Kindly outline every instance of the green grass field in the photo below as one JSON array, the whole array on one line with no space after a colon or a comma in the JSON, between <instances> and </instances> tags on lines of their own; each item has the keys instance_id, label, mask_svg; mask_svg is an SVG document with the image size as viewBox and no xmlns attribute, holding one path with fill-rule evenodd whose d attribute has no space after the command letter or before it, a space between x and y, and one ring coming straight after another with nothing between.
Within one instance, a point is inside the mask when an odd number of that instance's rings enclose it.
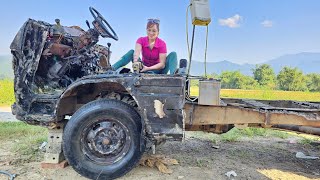
<instances>
[{"instance_id":1,"label":"green grass field","mask_svg":"<svg viewBox=\"0 0 320 180\"><path fill-rule=\"evenodd\" d=\"M10 150L16 153L17 157L13 163L17 163L35 161L39 161L43 160L43 153L39 152L39 147L43 142L47 141L48 130L45 128L37 126L28 125L22 122L0 122L0 141L1 145L5 141L13 142L13 146L9 146Z\"/></svg>"}]
</instances>

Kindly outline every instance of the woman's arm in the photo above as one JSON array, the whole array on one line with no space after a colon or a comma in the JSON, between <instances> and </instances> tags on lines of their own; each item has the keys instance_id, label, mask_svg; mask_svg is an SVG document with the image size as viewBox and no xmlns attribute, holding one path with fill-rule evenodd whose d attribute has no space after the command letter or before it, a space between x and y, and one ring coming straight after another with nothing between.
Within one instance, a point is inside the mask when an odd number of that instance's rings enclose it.
<instances>
[{"instance_id":1,"label":"woman's arm","mask_svg":"<svg viewBox=\"0 0 320 180\"><path fill-rule=\"evenodd\" d=\"M142 45L138 43L136 43L134 52L133 57L133 61L136 62L138 61L141 51L142 47Z\"/></svg>"},{"instance_id":2,"label":"woman's arm","mask_svg":"<svg viewBox=\"0 0 320 180\"><path fill-rule=\"evenodd\" d=\"M159 56L160 61L159 63L149 67L145 66L144 65L143 69L140 71L143 72L151 70L159 70L164 68L165 67L166 59L167 54L165 53L160 53Z\"/></svg>"}]
</instances>

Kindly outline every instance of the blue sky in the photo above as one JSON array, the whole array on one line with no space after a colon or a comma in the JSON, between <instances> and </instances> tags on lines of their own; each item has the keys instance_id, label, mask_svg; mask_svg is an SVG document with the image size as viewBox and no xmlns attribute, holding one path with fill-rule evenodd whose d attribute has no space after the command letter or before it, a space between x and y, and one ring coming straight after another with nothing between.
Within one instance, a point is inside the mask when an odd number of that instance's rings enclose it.
<instances>
[{"instance_id":1,"label":"blue sky","mask_svg":"<svg viewBox=\"0 0 320 180\"><path fill-rule=\"evenodd\" d=\"M228 60L237 63L260 63L287 54L293 54L303 52L320 52L320 0L217 0L209 0L212 21L209 26L209 33L207 61L215 61ZM78 25L87 30L85 20L94 20L89 12L88 7L93 6L106 18L118 35L119 41L101 38L99 43L104 45L108 42L112 43L111 49L113 53L110 61L114 62L129 50L133 48L137 38L146 34L145 25L148 18L156 17L161 19L160 32L160 37L167 42L168 51L177 51L179 59L188 57L186 41L186 11L189 1L185 0L101 0L44 0L40 1L32 0L25 1L17 0L1 1L0 14L1 19L0 32L0 55L10 54L9 46L15 35L24 22L29 18L54 23L54 18L60 18L62 26ZM196 30L193 59L199 61L204 61L204 53L206 28L199 26ZM190 15L188 15L189 29L189 37L191 37L191 28Z\"/></svg>"}]
</instances>

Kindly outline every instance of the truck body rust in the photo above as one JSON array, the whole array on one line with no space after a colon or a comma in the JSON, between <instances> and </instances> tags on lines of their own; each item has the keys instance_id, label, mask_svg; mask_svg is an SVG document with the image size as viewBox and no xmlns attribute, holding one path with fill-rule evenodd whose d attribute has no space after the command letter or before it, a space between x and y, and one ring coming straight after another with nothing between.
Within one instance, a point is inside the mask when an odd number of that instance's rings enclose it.
<instances>
[{"instance_id":1,"label":"truck body rust","mask_svg":"<svg viewBox=\"0 0 320 180\"><path fill-rule=\"evenodd\" d=\"M116 71L112 70L109 61L111 52L109 48L98 44L99 32L93 28L85 31L78 27L66 27L35 20L29 19L20 29L10 47L13 57L13 66L15 77L15 95L16 101L12 107L13 112L17 118L30 124L48 126L67 121L66 117L71 116L83 105L97 99L104 98L120 100L133 106L140 114L145 135L154 142L158 143L167 140L182 140L184 130L201 130L219 133L226 132L235 126L241 126L271 127L275 125L292 125L309 126L319 128L320 124L319 111L320 107L319 103L287 101L262 101L239 99L221 99L221 106L203 106L185 97L188 92L188 78L185 74L163 75L130 73L126 68Z\"/></svg>"},{"instance_id":2,"label":"truck body rust","mask_svg":"<svg viewBox=\"0 0 320 180\"><path fill-rule=\"evenodd\" d=\"M100 36L106 38L118 39L117 35L101 14L91 6L89 10L94 18L92 29L87 21L88 31L76 26L64 27L58 18L55 24L28 19L21 28L15 37L10 47L13 58L15 102L12 106L12 111L16 118L29 124L49 127L49 140L44 163L59 163L65 158L76 171L87 178L96 179L113 179L124 175L138 163L147 146L155 150L155 146L168 140L182 141L185 131L206 131L216 133L224 133L235 127L242 128L247 127L282 128L320 135L320 103L314 102L278 101L267 101L244 99L234 99L220 98L220 81L188 76L186 72L187 62L183 58L180 62L180 66L174 75L139 73L140 65L136 66L133 73L128 68L113 69L110 63L111 52L109 43L105 46L98 44ZM193 77L199 80L199 97L190 97L190 82Z\"/></svg>"},{"instance_id":3,"label":"truck body rust","mask_svg":"<svg viewBox=\"0 0 320 180\"><path fill-rule=\"evenodd\" d=\"M12 106L13 112L17 118L30 124L48 126L65 121L65 116L71 116L83 105L94 100L101 98L117 99L125 102L135 107L141 116L145 125L145 130L151 139L162 139L159 137L164 137L168 139L181 140L183 132L183 117L185 77L180 75L171 76L169 75L160 75L129 73L125 73L105 70L100 65L101 57L109 54L101 54L94 44L79 50L79 47L67 46L70 50L69 54L58 54L54 55L45 47L50 45L52 39L48 38L50 32L55 25L29 19L21 28L11 45L11 49L13 56L13 66L15 74L15 91L16 103ZM153 104L155 101L162 104L161 110L163 114L159 116ZM64 45L60 50L54 49L53 52L63 51L67 45ZM79 37L75 36L67 41L77 41ZM63 69L64 63L68 63L67 69ZM85 33L95 34L92 29ZM61 73L62 69L66 73ZM72 60L70 57L72 53Z\"/></svg>"}]
</instances>

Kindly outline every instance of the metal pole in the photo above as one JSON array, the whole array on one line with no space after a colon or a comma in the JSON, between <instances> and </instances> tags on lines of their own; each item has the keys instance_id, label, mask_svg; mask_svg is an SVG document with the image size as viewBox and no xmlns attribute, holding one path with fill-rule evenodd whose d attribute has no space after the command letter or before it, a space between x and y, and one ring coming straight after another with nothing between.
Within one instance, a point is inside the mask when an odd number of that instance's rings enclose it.
<instances>
[{"instance_id":1,"label":"metal pole","mask_svg":"<svg viewBox=\"0 0 320 180\"><path fill-rule=\"evenodd\" d=\"M194 39L195 29L195 25L193 25L193 31L192 36L191 47L189 61L188 71L187 76L191 75L188 73L190 73L191 63L193 48Z\"/></svg>"},{"instance_id":2,"label":"metal pole","mask_svg":"<svg viewBox=\"0 0 320 180\"><path fill-rule=\"evenodd\" d=\"M205 63L204 61L205 69L205 78L207 78L207 61L206 63L207 58L206 57L207 57L207 53L208 39L208 26L207 24L206 36L206 40L205 53Z\"/></svg>"}]
</instances>

